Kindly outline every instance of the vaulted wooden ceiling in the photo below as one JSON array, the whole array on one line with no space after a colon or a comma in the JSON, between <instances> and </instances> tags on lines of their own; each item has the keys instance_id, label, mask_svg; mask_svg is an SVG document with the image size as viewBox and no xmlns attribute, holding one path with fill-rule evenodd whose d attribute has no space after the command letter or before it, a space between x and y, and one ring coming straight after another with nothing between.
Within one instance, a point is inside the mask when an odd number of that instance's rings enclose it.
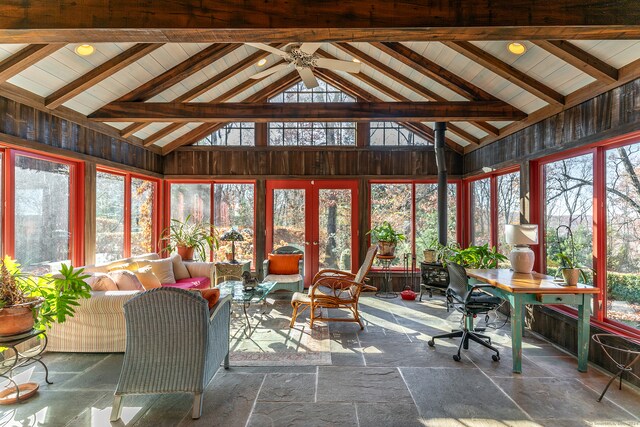
<instances>
[{"instance_id":1,"label":"vaulted wooden ceiling","mask_svg":"<svg viewBox=\"0 0 640 427\"><path fill-rule=\"evenodd\" d=\"M640 6L637 1L601 2L592 0L555 2L511 1L466 1L458 10L447 8L448 2L427 6L418 1L390 2L377 1L273 2L211 2L212 6L188 0L140 2L86 0L81 7L71 1L37 2L10 0L0 5L0 94L106 131L164 154L197 141L231 121L338 120L398 120L430 140L434 121L447 121L449 146L468 151L507 135L640 76ZM315 69L318 77L359 99L358 105L300 106L267 105L265 101L300 80L290 68L258 81L249 77L280 61L280 57L246 45L242 42L263 42L278 47L309 41L323 42L317 53L320 57L362 61L360 74ZM73 52L77 44L91 42L97 52L84 58ZM519 57L506 50L510 41L522 42L528 49ZM256 64L263 57L268 61L262 68Z\"/></svg>"}]
</instances>

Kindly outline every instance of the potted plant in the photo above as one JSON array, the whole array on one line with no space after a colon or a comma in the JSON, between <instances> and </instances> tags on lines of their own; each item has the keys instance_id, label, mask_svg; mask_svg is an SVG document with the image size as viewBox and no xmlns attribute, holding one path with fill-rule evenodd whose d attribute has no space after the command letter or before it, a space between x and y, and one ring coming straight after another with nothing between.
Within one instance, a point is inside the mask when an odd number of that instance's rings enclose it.
<instances>
[{"instance_id":1,"label":"potted plant","mask_svg":"<svg viewBox=\"0 0 640 427\"><path fill-rule=\"evenodd\" d=\"M488 244L483 245L471 245L468 247L463 249L456 245L448 246L445 255L445 261L453 262L461 265L466 268L487 269L497 268L499 263L507 260L508 258L504 255L498 252L496 247L489 248Z\"/></svg>"},{"instance_id":2,"label":"potted plant","mask_svg":"<svg viewBox=\"0 0 640 427\"><path fill-rule=\"evenodd\" d=\"M172 218L170 221L170 225L161 232L160 244L165 246L161 251L177 252L183 260L193 260L195 255L197 259L206 260L206 256L207 249L218 249L219 242L215 234L215 229L213 225L209 223L190 220L192 215L188 215L184 221Z\"/></svg>"},{"instance_id":3,"label":"potted plant","mask_svg":"<svg viewBox=\"0 0 640 427\"><path fill-rule=\"evenodd\" d=\"M384 221L383 223L371 229L367 234L371 235L373 241L377 243L378 247L378 255L385 256L393 256L394 254L397 243L406 239L405 235L394 230L390 223L388 221Z\"/></svg>"},{"instance_id":4,"label":"potted plant","mask_svg":"<svg viewBox=\"0 0 640 427\"><path fill-rule=\"evenodd\" d=\"M560 250L556 255L556 259L560 262L560 267L558 271L562 273L563 279L568 286L576 286L581 277L586 284L588 280L585 270L588 268L580 266L575 253L575 246L572 231L567 225L561 225L556 228L556 236ZM567 236L564 240L560 238L560 230L566 230Z\"/></svg>"},{"instance_id":5,"label":"potted plant","mask_svg":"<svg viewBox=\"0 0 640 427\"><path fill-rule=\"evenodd\" d=\"M63 265L56 277L49 274L39 277L34 277L22 273L18 264L6 256L0 263L0 336L9 336L27 332L34 328L43 329L53 322L62 323L69 317L73 316L79 299L90 297L90 286L83 280L89 276L83 274L83 269L75 269L71 266Z\"/></svg>"}]
</instances>

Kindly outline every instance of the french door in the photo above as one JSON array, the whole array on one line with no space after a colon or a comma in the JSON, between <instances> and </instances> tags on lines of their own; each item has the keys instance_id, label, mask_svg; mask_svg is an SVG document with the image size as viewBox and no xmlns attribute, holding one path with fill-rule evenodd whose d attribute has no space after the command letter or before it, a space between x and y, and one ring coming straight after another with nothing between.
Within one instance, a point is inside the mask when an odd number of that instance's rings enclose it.
<instances>
[{"instance_id":1,"label":"french door","mask_svg":"<svg viewBox=\"0 0 640 427\"><path fill-rule=\"evenodd\" d=\"M328 268L354 272L357 267L358 242L357 227L357 181L304 180L280 181L267 181L267 227L266 240L268 253L282 246L294 246L304 251L305 273L305 285L309 285L313 277L319 270Z\"/></svg>"}]
</instances>

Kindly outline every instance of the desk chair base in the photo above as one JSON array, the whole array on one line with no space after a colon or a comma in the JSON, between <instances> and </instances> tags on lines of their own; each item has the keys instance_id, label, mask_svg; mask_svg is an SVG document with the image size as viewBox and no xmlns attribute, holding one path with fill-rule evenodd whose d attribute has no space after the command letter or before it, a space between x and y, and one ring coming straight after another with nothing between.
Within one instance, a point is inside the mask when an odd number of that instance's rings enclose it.
<instances>
[{"instance_id":1,"label":"desk chair base","mask_svg":"<svg viewBox=\"0 0 640 427\"><path fill-rule=\"evenodd\" d=\"M496 354L492 356L493 361L499 361L500 357L498 349L492 346L490 337L465 329L462 330L457 330L450 333L438 335L433 337L427 343L430 347L434 347L435 343L434 339L451 338L461 338L457 353L453 355L453 359L458 362L461 360L460 352L462 348L468 349L469 340L473 341L495 352Z\"/></svg>"}]
</instances>

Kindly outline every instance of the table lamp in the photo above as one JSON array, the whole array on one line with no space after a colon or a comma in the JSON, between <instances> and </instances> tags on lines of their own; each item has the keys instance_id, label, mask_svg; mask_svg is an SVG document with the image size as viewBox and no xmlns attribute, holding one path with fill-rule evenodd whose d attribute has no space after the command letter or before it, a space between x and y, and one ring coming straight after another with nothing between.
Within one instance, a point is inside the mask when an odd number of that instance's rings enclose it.
<instances>
[{"instance_id":1,"label":"table lamp","mask_svg":"<svg viewBox=\"0 0 640 427\"><path fill-rule=\"evenodd\" d=\"M538 244L538 225L528 224L508 224L506 227L506 243L514 246L509 257L512 269L517 273L531 273L534 265L535 257L534 253L528 246L532 244Z\"/></svg>"},{"instance_id":2,"label":"table lamp","mask_svg":"<svg viewBox=\"0 0 640 427\"><path fill-rule=\"evenodd\" d=\"M220 239L222 241L232 241L232 260L229 262L232 264L236 264L240 263L235 259L235 241L244 241L244 238L241 233L233 228L223 234Z\"/></svg>"}]
</instances>

